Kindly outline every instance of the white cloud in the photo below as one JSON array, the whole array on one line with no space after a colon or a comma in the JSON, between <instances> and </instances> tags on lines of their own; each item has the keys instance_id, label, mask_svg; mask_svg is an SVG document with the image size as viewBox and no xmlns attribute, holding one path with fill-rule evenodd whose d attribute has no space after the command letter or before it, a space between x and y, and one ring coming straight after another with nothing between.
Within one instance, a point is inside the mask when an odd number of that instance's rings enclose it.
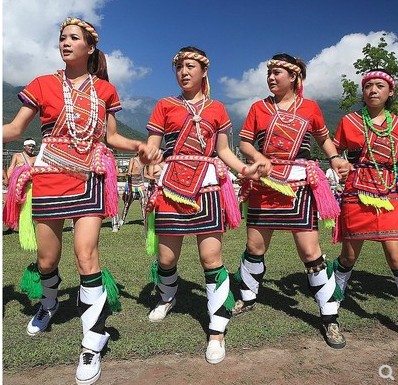
<instances>
[{"instance_id":1,"label":"white cloud","mask_svg":"<svg viewBox=\"0 0 398 385\"><path fill-rule=\"evenodd\" d=\"M371 32L367 35L358 33L344 36L336 45L324 49L307 63L307 78L304 83L304 96L316 100L333 98L337 99L342 95L341 77L344 73L349 79L359 82L361 76L355 74L355 69L352 64L359 58L363 57L362 50L368 42L375 47L385 32L382 31L378 32ZM244 72L241 79L237 79L224 77L220 79L220 83L224 85L226 94L230 99L239 99L229 105L230 109L243 117L246 115L253 101L258 100L270 93L266 81L267 71L266 62L261 62L258 67ZM387 44L386 50L394 52L398 58L398 43L397 36L393 33L387 33L385 40Z\"/></svg>"},{"instance_id":2,"label":"white cloud","mask_svg":"<svg viewBox=\"0 0 398 385\"><path fill-rule=\"evenodd\" d=\"M54 73L57 69L64 68L64 64L61 59L58 48L59 27L66 15L78 16L88 20L96 26L100 26L102 18L100 11L108 0L86 0L82 1L74 0L69 2L62 0L3 0L3 80L15 86L25 85L39 75ZM135 66L132 60L124 55L121 51L116 50L108 54L106 52L109 75L112 82L121 93L128 87L130 82L143 77L149 73L150 69Z\"/></svg>"},{"instance_id":3,"label":"white cloud","mask_svg":"<svg viewBox=\"0 0 398 385\"><path fill-rule=\"evenodd\" d=\"M152 71L148 68L142 67L136 67L131 59L123 55L120 50L116 50L106 55L108 68L109 76L111 83L115 85L118 90L119 94L123 94L130 89L129 83L133 80L140 79L147 75Z\"/></svg>"},{"instance_id":4,"label":"white cloud","mask_svg":"<svg viewBox=\"0 0 398 385\"><path fill-rule=\"evenodd\" d=\"M304 84L305 96L310 98L317 99L340 98L342 94L341 75L344 74L350 79L359 83L361 76L357 75L353 63L358 59L363 57L362 49L369 43L373 46L377 46L384 31L379 32L371 32L367 35L358 33L344 36L335 46L323 49L320 53L309 62L307 68L307 78ZM387 44L386 50L394 52L398 58L398 44L397 37L394 33L389 33L384 37Z\"/></svg>"}]
</instances>

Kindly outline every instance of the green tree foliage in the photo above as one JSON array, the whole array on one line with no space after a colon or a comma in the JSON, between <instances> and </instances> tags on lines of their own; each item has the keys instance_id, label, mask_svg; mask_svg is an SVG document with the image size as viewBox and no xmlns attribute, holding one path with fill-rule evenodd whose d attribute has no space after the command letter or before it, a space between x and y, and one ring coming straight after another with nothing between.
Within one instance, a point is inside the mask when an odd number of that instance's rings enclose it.
<instances>
[{"instance_id":1,"label":"green tree foliage","mask_svg":"<svg viewBox=\"0 0 398 385\"><path fill-rule=\"evenodd\" d=\"M368 71L374 69L383 69L390 73L395 79L398 78L398 62L394 52L390 52L386 49L387 45L383 34L379 41L377 46L372 46L369 42L362 50L364 57L355 61L353 65L356 70L356 74L364 74ZM342 80L343 92L342 99L340 102L340 108L348 113L351 110L353 106L357 106L361 101L361 95L358 90L360 90L359 84L356 84L353 80L348 79L346 75L342 75ZM393 112L398 113L398 102L397 98L398 92L398 87L396 87L393 97L394 102L391 109Z\"/></svg>"}]
</instances>

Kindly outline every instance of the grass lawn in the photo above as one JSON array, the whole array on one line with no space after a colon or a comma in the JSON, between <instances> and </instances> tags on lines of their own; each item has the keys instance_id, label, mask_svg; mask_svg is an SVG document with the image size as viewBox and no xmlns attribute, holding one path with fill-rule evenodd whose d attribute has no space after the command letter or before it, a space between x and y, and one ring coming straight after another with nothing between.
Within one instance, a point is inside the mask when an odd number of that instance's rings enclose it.
<instances>
[{"instance_id":1,"label":"grass lawn","mask_svg":"<svg viewBox=\"0 0 398 385\"><path fill-rule=\"evenodd\" d=\"M175 309L162 323L150 323L146 316L158 299L147 279L152 259L146 255L144 230L136 202L134 202L127 218L127 222L118 233L112 233L110 220L103 221L100 242L101 266L109 269L118 282L121 294L122 311L108 317L107 326L112 339L108 344L105 359L145 358L162 353L204 354L208 321L203 272L197 257L196 239L186 236L178 268L181 279ZM67 220L63 235L64 245L60 268L62 280L59 293L60 309L48 331L37 337L29 337L26 333L26 325L38 309L37 301L31 301L19 289L19 283L23 269L35 259L35 253L20 250L17 233L3 234L3 367L7 372L41 365L74 364L79 353L82 334L76 305L79 277L75 267L72 243L72 234ZM259 296L256 310L232 319L228 327L227 342L229 350L265 346L289 335L303 334L320 340L318 308L307 288L303 265L299 260L290 232L275 232L266 260L267 272ZM396 329L398 322L397 299L397 288L384 257L381 246L373 241L365 245L348 287L348 297L341 306L340 321L344 330L364 329L379 324ZM245 242L245 227L243 222L239 229L227 231L224 238L224 262L231 273L235 273ZM325 253L332 259L339 254L340 245L332 245L329 231L321 230L321 245ZM238 293L237 283L233 281L233 292Z\"/></svg>"}]
</instances>

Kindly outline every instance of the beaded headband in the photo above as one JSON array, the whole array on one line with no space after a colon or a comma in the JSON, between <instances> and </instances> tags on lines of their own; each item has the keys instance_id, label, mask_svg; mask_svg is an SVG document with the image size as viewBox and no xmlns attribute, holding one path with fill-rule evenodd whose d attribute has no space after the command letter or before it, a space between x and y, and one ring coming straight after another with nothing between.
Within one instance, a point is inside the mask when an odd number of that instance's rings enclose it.
<instances>
[{"instance_id":1,"label":"beaded headband","mask_svg":"<svg viewBox=\"0 0 398 385\"><path fill-rule=\"evenodd\" d=\"M192 59L196 60L205 64L205 66L209 66L210 65L210 61L207 57L195 52L190 52L180 51L174 56L173 61L173 65L176 65L177 62L181 60L188 59ZM204 81L202 84L202 91L206 96L206 97L210 99L210 85L209 81L208 76L206 76Z\"/></svg>"},{"instance_id":2,"label":"beaded headband","mask_svg":"<svg viewBox=\"0 0 398 385\"><path fill-rule=\"evenodd\" d=\"M371 80L372 79L382 79L386 81L389 85L393 91L395 87L395 83L393 77L388 74L382 71L371 71L367 73L366 73L362 79L362 87L363 89L367 81Z\"/></svg>"},{"instance_id":3,"label":"beaded headband","mask_svg":"<svg viewBox=\"0 0 398 385\"><path fill-rule=\"evenodd\" d=\"M292 63L290 63L286 61L280 60L272 59L267 62L267 67L276 66L286 68L284 69L290 70L296 73L297 75L297 92L298 96L302 97L304 95L303 94L302 73L301 68L298 66Z\"/></svg>"},{"instance_id":4,"label":"beaded headband","mask_svg":"<svg viewBox=\"0 0 398 385\"><path fill-rule=\"evenodd\" d=\"M60 30L62 31L66 26L71 25L76 25L82 28L88 32L89 32L92 37L93 37L95 44L98 44L99 38L98 34L93 26L92 26L83 20L78 18L74 18L68 17L61 25Z\"/></svg>"},{"instance_id":5,"label":"beaded headband","mask_svg":"<svg viewBox=\"0 0 398 385\"><path fill-rule=\"evenodd\" d=\"M180 51L174 56L172 64L174 65L179 61L185 59L193 59L199 61L203 63L207 66L209 66L210 62L208 58L195 52L188 52Z\"/></svg>"}]
</instances>

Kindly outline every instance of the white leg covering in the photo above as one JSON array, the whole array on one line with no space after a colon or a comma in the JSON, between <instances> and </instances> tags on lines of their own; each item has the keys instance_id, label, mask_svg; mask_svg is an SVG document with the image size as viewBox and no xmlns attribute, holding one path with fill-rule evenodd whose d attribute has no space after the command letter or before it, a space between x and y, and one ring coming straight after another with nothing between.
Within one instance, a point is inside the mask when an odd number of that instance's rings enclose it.
<instances>
[{"instance_id":1,"label":"white leg covering","mask_svg":"<svg viewBox=\"0 0 398 385\"><path fill-rule=\"evenodd\" d=\"M249 289L240 289L241 297L243 301L255 300L258 294L260 283L251 274L263 274L265 269L263 263L253 263L243 258L240 265L240 274L242 280Z\"/></svg>"},{"instance_id":2,"label":"white leg covering","mask_svg":"<svg viewBox=\"0 0 398 385\"><path fill-rule=\"evenodd\" d=\"M343 294L345 292L347 285L352 273L352 270L348 271L349 272L344 272L337 270L334 272L335 276L336 284L339 286Z\"/></svg>"},{"instance_id":3,"label":"white leg covering","mask_svg":"<svg viewBox=\"0 0 398 385\"><path fill-rule=\"evenodd\" d=\"M104 308L107 298L107 294L102 285L95 287L88 287L80 286L80 301L88 305L92 305L81 315L83 330L83 335L82 346L97 352L102 350L110 336L108 333L102 334L96 333L90 330L96 323Z\"/></svg>"},{"instance_id":4,"label":"white leg covering","mask_svg":"<svg viewBox=\"0 0 398 385\"><path fill-rule=\"evenodd\" d=\"M333 294L336 287L335 277L333 273L330 278L328 278L326 269L321 270L321 271L308 274L308 278L311 289L314 295L320 309L322 315L328 315L337 314L339 306L339 302L335 301L330 302L329 300L333 297Z\"/></svg>"},{"instance_id":5,"label":"white leg covering","mask_svg":"<svg viewBox=\"0 0 398 385\"><path fill-rule=\"evenodd\" d=\"M215 314L224 304L229 294L230 288L230 282L228 276L225 281L216 289L216 284L210 283L206 283L206 289L208 301L207 305L210 319L209 329L217 331L224 333L229 320L228 318L222 317Z\"/></svg>"}]
</instances>

